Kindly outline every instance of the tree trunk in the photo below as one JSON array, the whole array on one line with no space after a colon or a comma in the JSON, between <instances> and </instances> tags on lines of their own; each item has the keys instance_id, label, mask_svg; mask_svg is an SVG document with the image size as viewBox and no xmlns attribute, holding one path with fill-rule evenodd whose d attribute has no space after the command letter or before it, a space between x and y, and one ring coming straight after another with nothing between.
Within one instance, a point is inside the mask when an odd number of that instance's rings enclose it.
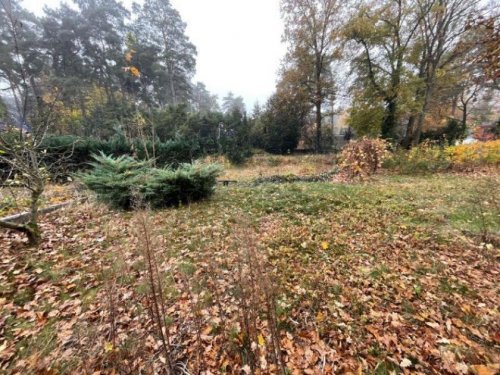
<instances>
[{"instance_id":1,"label":"tree trunk","mask_svg":"<svg viewBox=\"0 0 500 375\"><path fill-rule=\"evenodd\" d=\"M36 222L34 223L30 222L26 224L19 224L10 222L0 221L0 227L3 228L17 231L22 233L26 235L28 239L28 245L34 246L40 243L42 239L40 230Z\"/></svg>"},{"instance_id":2,"label":"tree trunk","mask_svg":"<svg viewBox=\"0 0 500 375\"><path fill-rule=\"evenodd\" d=\"M386 112L382 126L382 138L387 139L394 139L395 137L396 118L397 104L395 98L386 98Z\"/></svg>"},{"instance_id":3,"label":"tree trunk","mask_svg":"<svg viewBox=\"0 0 500 375\"><path fill-rule=\"evenodd\" d=\"M78 129L78 133L77 134L81 135L83 134L89 136L91 135L88 132L87 126L88 122L87 110L86 106L85 99L82 92L80 90L79 95L79 104L83 119L84 127L83 129Z\"/></svg>"},{"instance_id":4,"label":"tree trunk","mask_svg":"<svg viewBox=\"0 0 500 375\"><path fill-rule=\"evenodd\" d=\"M41 242L42 238L40 229L37 222L31 222L25 225L28 230L24 233L26 233L28 240L28 244L31 246L35 246L39 244Z\"/></svg>"},{"instance_id":5,"label":"tree trunk","mask_svg":"<svg viewBox=\"0 0 500 375\"><path fill-rule=\"evenodd\" d=\"M31 193L30 212L30 217L28 222L24 224L19 224L11 222L0 221L0 227L21 232L27 236L29 246L36 246L41 242L42 238L40 229L38 224L39 202L44 189L43 181L38 181L37 186L33 189Z\"/></svg>"},{"instance_id":6,"label":"tree trunk","mask_svg":"<svg viewBox=\"0 0 500 375\"><path fill-rule=\"evenodd\" d=\"M172 97L172 104L175 105L177 104L176 92L174 84L173 70L172 65L171 63L168 63L168 71L169 77L170 89Z\"/></svg>"},{"instance_id":7,"label":"tree trunk","mask_svg":"<svg viewBox=\"0 0 500 375\"><path fill-rule=\"evenodd\" d=\"M315 104L316 110L316 135L315 146L317 154L322 152L322 119L321 106L321 102L317 101Z\"/></svg>"},{"instance_id":8,"label":"tree trunk","mask_svg":"<svg viewBox=\"0 0 500 375\"><path fill-rule=\"evenodd\" d=\"M428 84L426 88L426 90L421 112L419 113L418 118L417 125L414 133L412 137L412 145L415 146L419 144L422 132L425 119L425 117L429 108L430 100L432 96L432 86Z\"/></svg>"},{"instance_id":9,"label":"tree trunk","mask_svg":"<svg viewBox=\"0 0 500 375\"><path fill-rule=\"evenodd\" d=\"M409 118L408 121L405 137L402 142L401 144L405 149L409 149L412 143L412 137L414 130L415 123L416 117L413 113Z\"/></svg>"},{"instance_id":10,"label":"tree trunk","mask_svg":"<svg viewBox=\"0 0 500 375\"><path fill-rule=\"evenodd\" d=\"M30 210L30 218L29 222L25 225L28 229L28 232L26 232L28 239L30 245L37 245L41 240L41 232L38 224L39 208L40 198L43 192L44 188L43 181L40 181L37 187L33 190L31 195Z\"/></svg>"},{"instance_id":11,"label":"tree trunk","mask_svg":"<svg viewBox=\"0 0 500 375\"><path fill-rule=\"evenodd\" d=\"M465 102L463 102L462 123L462 126L465 133L465 130L467 126L467 118L468 114L467 109L467 103Z\"/></svg>"}]
</instances>

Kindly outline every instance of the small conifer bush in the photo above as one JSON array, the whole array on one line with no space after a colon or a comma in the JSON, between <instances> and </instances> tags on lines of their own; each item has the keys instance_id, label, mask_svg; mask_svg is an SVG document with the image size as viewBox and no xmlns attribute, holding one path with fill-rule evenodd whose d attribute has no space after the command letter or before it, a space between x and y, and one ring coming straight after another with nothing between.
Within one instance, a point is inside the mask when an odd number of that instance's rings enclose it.
<instances>
[{"instance_id":1,"label":"small conifer bush","mask_svg":"<svg viewBox=\"0 0 500 375\"><path fill-rule=\"evenodd\" d=\"M95 162L91 163L93 169L89 172L77 175L88 188L96 193L99 200L115 208L131 209L137 201L148 205L152 208L159 208L197 201L210 196L214 190L216 179L222 168L216 164L181 164L178 169L162 168L153 168L148 161L138 161L128 156L113 157L102 154L98 156L94 156Z\"/></svg>"}]
</instances>

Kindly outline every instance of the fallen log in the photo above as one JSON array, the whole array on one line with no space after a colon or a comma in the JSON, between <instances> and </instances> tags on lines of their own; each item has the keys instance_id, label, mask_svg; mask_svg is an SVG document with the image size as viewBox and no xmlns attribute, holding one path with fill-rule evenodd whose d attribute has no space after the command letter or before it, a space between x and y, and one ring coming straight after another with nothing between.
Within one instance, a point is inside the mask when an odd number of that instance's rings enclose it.
<instances>
[{"instance_id":1,"label":"fallen log","mask_svg":"<svg viewBox=\"0 0 500 375\"><path fill-rule=\"evenodd\" d=\"M31 213L28 211L20 213L1 218L0 217L0 221L14 223L20 223L27 222L30 218ZM41 215L49 213L57 210L64 207L68 206L74 202L73 200L69 201L52 205L39 209L39 214Z\"/></svg>"}]
</instances>

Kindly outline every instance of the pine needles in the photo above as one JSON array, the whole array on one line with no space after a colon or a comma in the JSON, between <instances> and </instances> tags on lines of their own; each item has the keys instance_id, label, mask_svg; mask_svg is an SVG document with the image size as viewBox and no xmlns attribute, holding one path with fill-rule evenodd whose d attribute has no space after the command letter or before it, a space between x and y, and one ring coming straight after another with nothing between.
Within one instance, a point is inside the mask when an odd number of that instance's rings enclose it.
<instances>
[{"instance_id":1,"label":"pine needles","mask_svg":"<svg viewBox=\"0 0 500 375\"><path fill-rule=\"evenodd\" d=\"M198 164L181 164L178 169L162 168L153 168L149 162L135 160L129 156L112 157L102 154L94 156L93 171L77 175L85 185L96 193L99 200L115 208L128 209L133 208L133 203L139 199L152 208L159 208L188 203L206 198L212 194L216 183L216 179L222 170L220 166L215 164L202 165Z\"/></svg>"}]
</instances>

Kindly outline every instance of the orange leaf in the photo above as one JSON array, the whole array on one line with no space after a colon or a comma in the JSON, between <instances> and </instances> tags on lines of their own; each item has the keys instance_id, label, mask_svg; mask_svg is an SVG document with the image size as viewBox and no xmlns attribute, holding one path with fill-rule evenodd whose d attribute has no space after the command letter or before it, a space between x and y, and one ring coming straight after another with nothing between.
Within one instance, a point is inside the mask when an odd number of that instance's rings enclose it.
<instances>
[{"instance_id":1,"label":"orange leaf","mask_svg":"<svg viewBox=\"0 0 500 375\"><path fill-rule=\"evenodd\" d=\"M474 374L479 375L497 375L500 369L500 364L490 364L488 365L475 365L471 366L471 369Z\"/></svg>"}]
</instances>

